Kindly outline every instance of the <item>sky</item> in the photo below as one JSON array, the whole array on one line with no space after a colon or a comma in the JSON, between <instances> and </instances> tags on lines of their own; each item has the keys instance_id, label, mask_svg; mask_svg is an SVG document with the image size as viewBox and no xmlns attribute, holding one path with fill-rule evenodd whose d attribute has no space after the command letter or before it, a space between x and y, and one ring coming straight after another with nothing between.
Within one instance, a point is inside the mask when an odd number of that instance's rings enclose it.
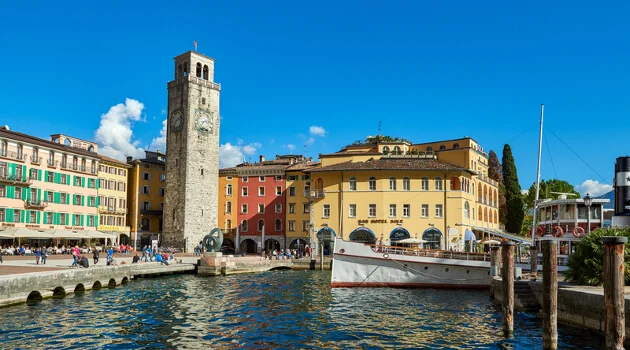
<instances>
[{"instance_id":1,"label":"sky","mask_svg":"<svg viewBox=\"0 0 630 350\"><path fill-rule=\"evenodd\" d=\"M621 1L598 3L590 1L524 2L486 1L190 1L186 2L160 1L57 2L24 0L0 3L0 64L3 68L0 87L0 122L14 130L45 138L56 132L99 142L103 153L120 158L127 155L142 156L144 149L164 149L166 134L167 82L173 79L173 58L198 44L198 51L215 59L215 81L221 84L221 166L231 166L244 159L254 161L262 154L269 158L278 154L297 153L317 159L319 154L335 152L356 140L380 133L420 143L469 136L500 156L505 143L512 148L522 188L527 189L535 181L540 105L545 104L544 142L541 178L561 178L576 186L581 193L602 194L612 187L615 157L630 155L625 141L630 130L625 121L630 118L630 3Z\"/></svg>"}]
</instances>

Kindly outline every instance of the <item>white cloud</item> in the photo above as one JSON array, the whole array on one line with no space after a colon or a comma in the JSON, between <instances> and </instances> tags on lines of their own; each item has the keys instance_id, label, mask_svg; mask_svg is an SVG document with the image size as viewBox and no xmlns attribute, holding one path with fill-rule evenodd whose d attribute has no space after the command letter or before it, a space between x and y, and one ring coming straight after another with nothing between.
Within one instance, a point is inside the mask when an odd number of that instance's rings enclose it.
<instances>
[{"instance_id":1,"label":"white cloud","mask_svg":"<svg viewBox=\"0 0 630 350\"><path fill-rule=\"evenodd\" d=\"M529 195L529 190L527 189L523 189L522 191L521 189L521 194L526 196Z\"/></svg>"},{"instance_id":2,"label":"white cloud","mask_svg":"<svg viewBox=\"0 0 630 350\"><path fill-rule=\"evenodd\" d=\"M600 183L596 180L586 180L581 184L575 187L577 191L581 193L584 197L587 193L594 197L599 196L608 192L612 190L612 186L608 184Z\"/></svg>"},{"instance_id":3,"label":"white cloud","mask_svg":"<svg viewBox=\"0 0 630 350\"><path fill-rule=\"evenodd\" d=\"M318 126L312 125L314 126L310 126L309 131L310 135L324 137L326 132L324 128L320 126Z\"/></svg>"},{"instance_id":4,"label":"white cloud","mask_svg":"<svg viewBox=\"0 0 630 350\"><path fill-rule=\"evenodd\" d=\"M125 160L126 156L131 156L135 158L144 156L144 150L138 146L140 141L133 141L132 138L133 133L131 128L132 122L140 121L144 107L144 104L134 99L127 98L124 104L120 103L111 107L107 113L101 116L100 125L95 134L95 140L101 144L99 152L107 156L123 161Z\"/></svg>"},{"instance_id":5,"label":"white cloud","mask_svg":"<svg viewBox=\"0 0 630 350\"><path fill-rule=\"evenodd\" d=\"M311 137L307 139L305 143L306 145L310 145L314 143L315 140L314 137Z\"/></svg>"},{"instance_id":6,"label":"white cloud","mask_svg":"<svg viewBox=\"0 0 630 350\"><path fill-rule=\"evenodd\" d=\"M232 167L243 162L246 155L251 155L255 154L262 145L259 143L252 143L245 145L242 139L238 139L236 145L232 145L230 142L226 143L220 146L219 151L219 163L220 168Z\"/></svg>"},{"instance_id":7,"label":"white cloud","mask_svg":"<svg viewBox=\"0 0 630 350\"><path fill-rule=\"evenodd\" d=\"M162 123L162 128L160 131L160 136L153 139L151 143L148 148L148 149L152 151L159 150L165 153L166 145L167 123L167 119L165 119Z\"/></svg>"},{"instance_id":8,"label":"white cloud","mask_svg":"<svg viewBox=\"0 0 630 350\"><path fill-rule=\"evenodd\" d=\"M290 144L286 145L286 147L289 151L293 152L295 149L297 147L293 144Z\"/></svg>"}]
</instances>

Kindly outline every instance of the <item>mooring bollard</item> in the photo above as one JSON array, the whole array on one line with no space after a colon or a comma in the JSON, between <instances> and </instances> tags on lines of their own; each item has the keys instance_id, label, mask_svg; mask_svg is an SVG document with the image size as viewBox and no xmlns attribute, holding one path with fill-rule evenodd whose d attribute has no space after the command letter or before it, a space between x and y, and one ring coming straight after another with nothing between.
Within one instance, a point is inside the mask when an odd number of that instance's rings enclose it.
<instances>
[{"instance_id":1,"label":"mooring bollard","mask_svg":"<svg viewBox=\"0 0 630 350\"><path fill-rule=\"evenodd\" d=\"M625 318L624 311L625 307L624 296L624 275L625 271L624 258L625 243L627 242L627 237L617 236L606 236L601 238L604 244L604 263L603 267L605 311L605 349L624 349L623 345L625 338Z\"/></svg>"},{"instance_id":2,"label":"mooring bollard","mask_svg":"<svg viewBox=\"0 0 630 350\"><path fill-rule=\"evenodd\" d=\"M537 276L537 267L538 269L537 260L537 249L535 245L531 246L530 247L530 277L532 278L536 278Z\"/></svg>"},{"instance_id":3,"label":"mooring bollard","mask_svg":"<svg viewBox=\"0 0 630 350\"><path fill-rule=\"evenodd\" d=\"M514 243L510 241L505 241L501 243L502 253L502 264L503 262L502 276L503 304L502 302L503 318L502 320L504 336L509 337L513 336L514 310Z\"/></svg>"},{"instance_id":4,"label":"mooring bollard","mask_svg":"<svg viewBox=\"0 0 630 350\"><path fill-rule=\"evenodd\" d=\"M557 333L557 297L558 285L557 262L557 241L550 234L542 239L543 269L543 294L542 313L543 317L542 321L543 327L543 349L557 349L558 334Z\"/></svg>"},{"instance_id":5,"label":"mooring bollard","mask_svg":"<svg viewBox=\"0 0 630 350\"><path fill-rule=\"evenodd\" d=\"M324 247L323 243L320 243L319 247L320 265L320 270L323 271L324 269L324 256L323 247Z\"/></svg>"},{"instance_id":6,"label":"mooring bollard","mask_svg":"<svg viewBox=\"0 0 630 350\"><path fill-rule=\"evenodd\" d=\"M500 255L499 246L492 246L491 249L491 262L490 273L491 277L499 276L500 266Z\"/></svg>"}]
</instances>

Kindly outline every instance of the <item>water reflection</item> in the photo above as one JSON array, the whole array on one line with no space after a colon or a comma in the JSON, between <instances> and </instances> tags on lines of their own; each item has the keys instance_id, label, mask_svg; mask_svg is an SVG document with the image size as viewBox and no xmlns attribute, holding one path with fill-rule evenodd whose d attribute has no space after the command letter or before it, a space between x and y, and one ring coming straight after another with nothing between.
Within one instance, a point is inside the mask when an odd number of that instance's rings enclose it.
<instances>
[{"instance_id":1,"label":"water reflection","mask_svg":"<svg viewBox=\"0 0 630 350\"><path fill-rule=\"evenodd\" d=\"M10 314L11 322L3 322L0 332L3 348L101 348L118 349L141 348L285 348L289 347L312 348L421 348L432 349L455 348L493 348L502 347L520 349L541 348L540 320L525 314L518 314L515 321L516 337L507 341L501 337L501 316L489 300L487 292L426 290L378 289L330 289L328 285L330 276L328 272L279 271L253 275L232 276L217 278L200 278L189 275L135 281L125 286L73 295L61 300L47 300L33 306L24 305L3 309L5 321ZM560 327L560 348L596 349L602 340L599 335Z\"/></svg>"}]
</instances>

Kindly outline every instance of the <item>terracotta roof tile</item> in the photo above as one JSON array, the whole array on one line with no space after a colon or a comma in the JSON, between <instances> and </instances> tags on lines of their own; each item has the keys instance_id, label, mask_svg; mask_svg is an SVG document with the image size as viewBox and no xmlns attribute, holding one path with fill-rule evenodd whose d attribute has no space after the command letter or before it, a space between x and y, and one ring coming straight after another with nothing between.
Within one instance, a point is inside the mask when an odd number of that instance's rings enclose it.
<instances>
[{"instance_id":1,"label":"terracotta roof tile","mask_svg":"<svg viewBox=\"0 0 630 350\"><path fill-rule=\"evenodd\" d=\"M305 163L301 163L295 164L287 168L286 171L301 171L307 169L317 166L321 163L318 162L309 162Z\"/></svg>"},{"instance_id":2,"label":"terracotta roof tile","mask_svg":"<svg viewBox=\"0 0 630 350\"><path fill-rule=\"evenodd\" d=\"M362 162L355 162L349 161L323 167L315 168L306 171L309 172L320 172L343 171L358 171L381 170L385 170L434 171L443 171L447 170L454 171L468 171L468 169L435 159L425 158L395 158L391 159L386 158L382 159L375 159Z\"/></svg>"}]
</instances>

